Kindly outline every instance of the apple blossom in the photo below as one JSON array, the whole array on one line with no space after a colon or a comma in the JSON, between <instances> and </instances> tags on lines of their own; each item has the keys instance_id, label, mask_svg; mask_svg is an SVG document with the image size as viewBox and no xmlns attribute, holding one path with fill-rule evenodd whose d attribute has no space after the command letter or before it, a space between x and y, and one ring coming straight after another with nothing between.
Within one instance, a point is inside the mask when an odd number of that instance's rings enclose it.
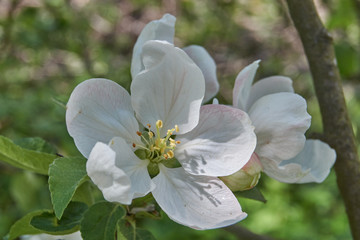
<instances>
[{"instance_id":1,"label":"apple blossom","mask_svg":"<svg viewBox=\"0 0 360 240\"><path fill-rule=\"evenodd\" d=\"M141 60L142 48L145 43L150 40L159 40L166 41L172 44L174 43L175 23L176 19L173 15L169 14L165 14L161 19L152 21L146 25L140 34L134 47L133 52L131 68L131 73L133 78L140 72L145 68ZM205 85L206 91L202 102L206 102L216 95L219 89L219 85L216 74L216 65L213 59L206 50L202 46L196 45L191 45L184 48L183 49L187 54L195 63L201 70L204 76L205 80Z\"/></svg>"},{"instance_id":2,"label":"apple blossom","mask_svg":"<svg viewBox=\"0 0 360 240\"><path fill-rule=\"evenodd\" d=\"M21 240L82 240L82 238L80 233L79 231L71 234L59 236L59 235L42 234L32 235L27 235L21 236Z\"/></svg>"},{"instance_id":3,"label":"apple blossom","mask_svg":"<svg viewBox=\"0 0 360 240\"><path fill-rule=\"evenodd\" d=\"M66 119L68 131L73 138L78 149L88 159L86 168L89 176L102 192L106 200L131 205L132 199L144 196L151 192L157 202L170 218L179 223L197 229L208 229L226 226L239 221L246 217L233 193L218 177L233 174L247 163L256 146L256 137L248 115L241 110L224 105L211 105L201 106L205 90L205 80L199 68L184 51L165 41L148 41L142 46L141 53L143 70L135 74L131 87L131 97L124 88L114 82L106 79L90 79L78 85L73 91L67 104Z\"/></svg>"},{"instance_id":4,"label":"apple blossom","mask_svg":"<svg viewBox=\"0 0 360 240\"><path fill-rule=\"evenodd\" d=\"M233 91L233 106L247 112L255 127L255 132L257 136L257 144L255 152L259 158L266 174L282 182L293 183L322 182L327 177L336 158L336 152L325 143L318 140L305 140L304 134L310 125L310 116L306 111L306 104L305 100L294 92L291 79L283 76L275 76L266 78L259 81L252 85L255 74L260 62L256 61L246 67L238 74Z\"/></svg>"}]
</instances>

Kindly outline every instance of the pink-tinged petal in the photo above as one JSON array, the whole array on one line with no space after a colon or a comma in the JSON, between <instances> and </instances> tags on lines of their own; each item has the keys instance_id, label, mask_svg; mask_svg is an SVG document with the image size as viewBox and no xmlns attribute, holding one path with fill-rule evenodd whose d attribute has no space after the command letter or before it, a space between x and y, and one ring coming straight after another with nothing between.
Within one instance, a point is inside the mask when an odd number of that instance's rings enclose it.
<instances>
[{"instance_id":1,"label":"pink-tinged petal","mask_svg":"<svg viewBox=\"0 0 360 240\"><path fill-rule=\"evenodd\" d=\"M130 179L131 183L131 190L135 198L142 197L146 195L155 188L155 186L150 177L148 172L147 167L149 163L149 160L140 160L134 153L130 146L123 139L116 137L110 141L109 147L110 146L116 154L116 161L115 165L124 171Z\"/></svg>"},{"instance_id":2,"label":"pink-tinged petal","mask_svg":"<svg viewBox=\"0 0 360 240\"><path fill-rule=\"evenodd\" d=\"M233 194L222 181L214 177L190 175L181 168L167 168L160 164L160 173L153 179L156 185L155 189L152 193L157 202L167 215L173 220L183 225L198 229L210 229L224 227L235 223L244 219L248 215L243 212L239 203Z\"/></svg>"},{"instance_id":3,"label":"pink-tinged petal","mask_svg":"<svg viewBox=\"0 0 360 240\"><path fill-rule=\"evenodd\" d=\"M269 162L265 168L265 172L271 177L279 181L287 183L304 183L315 182L320 183L324 181L329 174L332 166L334 165L336 158L336 152L325 143L319 140L306 140L305 146L303 150L295 157L291 159L283 161L279 164L273 162Z\"/></svg>"},{"instance_id":4,"label":"pink-tinged petal","mask_svg":"<svg viewBox=\"0 0 360 240\"><path fill-rule=\"evenodd\" d=\"M133 194L131 190L131 184L130 179L124 171L116 166L116 153L106 144L99 142L94 146L91 152L87 162L86 167L88 175L91 179L98 187L102 192L106 200L112 202L118 202L124 204L130 204L133 198Z\"/></svg>"},{"instance_id":5,"label":"pink-tinged petal","mask_svg":"<svg viewBox=\"0 0 360 240\"><path fill-rule=\"evenodd\" d=\"M219 176L226 176L234 173L241 169L249 160L256 146L256 136L254 132L254 128L251 123L250 119L246 113L239 109L223 105L214 105L205 105L201 107L199 123L192 131L182 135L178 135L176 140L180 141L175 150L175 156L182 165L185 170L194 175Z\"/></svg>"},{"instance_id":6,"label":"pink-tinged petal","mask_svg":"<svg viewBox=\"0 0 360 240\"><path fill-rule=\"evenodd\" d=\"M136 75L143 70L144 70L144 66L141 59L142 50L143 46L147 41L152 40L159 40L166 41L173 44L174 35L175 31L175 24L176 18L169 14L165 14L161 19L152 21L147 24L142 31L139 36L134 46L131 67L131 74L134 79Z\"/></svg>"},{"instance_id":7,"label":"pink-tinged petal","mask_svg":"<svg viewBox=\"0 0 360 240\"><path fill-rule=\"evenodd\" d=\"M233 90L233 106L242 110L247 111L246 106L247 106L247 102L249 97L251 88L257 69L258 69L260 60L257 60L243 69L238 75L235 81L235 84Z\"/></svg>"},{"instance_id":8,"label":"pink-tinged petal","mask_svg":"<svg viewBox=\"0 0 360 240\"><path fill-rule=\"evenodd\" d=\"M119 136L125 139L130 143L136 143L140 142L140 138L135 133L140 129L131 106L131 98L127 91L115 82L105 79L91 79L83 82L74 89L67 104L66 117L67 128L69 133L74 139L76 145L80 152L87 158L91 150L97 142L101 142L108 143L114 136Z\"/></svg>"},{"instance_id":9,"label":"pink-tinged petal","mask_svg":"<svg viewBox=\"0 0 360 240\"><path fill-rule=\"evenodd\" d=\"M216 64L212 57L210 55L206 50L206 49L200 46L196 45L192 45L184 48L183 49L201 70L204 76L205 80L205 95L203 101L203 102L207 102L217 94L219 90L219 85L216 74Z\"/></svg>"},{"instance_id":10,"label":"pink-tinged petal","mask_svg":"<svg viewBox=\"0 0 360 240\"><path fill-rule=\"evenodd\" d=\"M166 42L154 41L148 41L143 48L143 58L146 70L138 74L132 82L131 89L131 97L132 105L140 122L145 126L148 124L154 126L157 120L163 120L162 135L166 135L166 131L173 128L177 124L179 127L179 134L185 133L193 129L198 123L200 108L205 89L205 83L203 75L201 71L185 52Z\"/></svg>"},{"instance_id":11,"label":"pink-tinged petal","mask_svg":"<svg viewBox=\"0 0 360 240\"><path fill-rule=\"evenodd\" d=\"M297 155L302 149L305 143L305 138L304 134L310 125L311 117L306 110L306 101L299 95L291 93L277 93L264 96L254 103L248 113L255 127L255 131L257 138L257 146L255 151L261 159L262 157L274 160L278 162L289 159Z\"/></svg>"},{"instance_id":12,"label":"pink-tinged petal","mask_svg":"<svg viewBox=\"0 0 360 240\"><path fill-rule=\"evenodd\" d=\"M275 93L286 92L294 93L294 90L292 86L292 81L290 78L282 76L274 76L266 78L260 80L254 84L251 88L250 94L247 103L247 109L251 108L252 104L260 98L267 95Z\"/></svg>"}]
</instances>

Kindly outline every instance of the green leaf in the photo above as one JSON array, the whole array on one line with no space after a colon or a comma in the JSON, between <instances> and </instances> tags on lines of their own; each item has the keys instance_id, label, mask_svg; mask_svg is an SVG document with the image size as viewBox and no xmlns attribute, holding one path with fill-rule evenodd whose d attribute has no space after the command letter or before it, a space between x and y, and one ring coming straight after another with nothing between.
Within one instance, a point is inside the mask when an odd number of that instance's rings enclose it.
<instances>
[{"instance_id":1,"label":"green leaf","mask_svg":"<svg viewBox=\"0 0 360 240\"><path fill-rule=\"evenodd\" d=\"M126 212L122 206L118 204L107 202L100 202L91 206L85 214L83 219L81 223L81 233L84 240L114 240L118 221L124 217Z\"/></svg>"},{"instance_id":2,"label":"green leaf","mask_svg":"<svg viewBox=\"0 0 360 240\"><path fill-rule=\"evenodd\" d=\"M267 201L263 195L257 187L255 187L251 189L250 190L234 192L235 196L238 197L251 199L263 202L264 204Z\"/></svg>"},{"instance_id":3,"label":"green leaf","mask_svg":"<svg viewBox=\"0 0 360 240\"><path fill-rule=\"evenodd\" d=\"M31 234L39 234L43 232L44 231L37 229L30 224L31 219L35 216L37 216L47 212L47 213L51 213L51 210L41 210L33 212L32 212L26 215L13 224L8 234L5 239L11 240L16 238L22 235Z\"/></svg>"},{"instance_id":4,"label":"green leaf","mask_svg":"<svg viewBox=\"0 0 360 240\"><path fill-rule=\"evenodd\" d=\"M46 233L56 235L60 235L69 234L79 230L79 225L84 213L88 208L86 204L79 202L71 202L65 210L63 215L60 220L57 219L53 212L43 212L42 214L35 216L31 219L30 224L35 228L41 230Z\"/></svg>"},{"instance_id":5,"label":"green leaf","mask_svg":"<svg viewBox=\"0 0 360 240\"><path fill-rule=\"evenodd\" d=\"M43 139L38 137L33 137L35 138L23 138L15 140L14 141L15 144L20 146L21 147L29 150L33 150L38 152L42 152L52 154L56 154L56 149L52 145L48 143Z\"/></svg>"},{"instance_id":6,"label":"green leaf","mask_svg":"<svg viewBox=\"0 0 360 240\"><path fill-rule=\"evenodd\" d=\"M152 233L147 230L135 227L135 224L131 224L131 223L123 219L118 222L117 240L153 240L157 239L152 235Z\"/></svg>"},{"instance_id":7,"label":"green leaf","mask_svg":"<svg viewBox=\"0 0 360 240\"><path fill-rule=\"evenodd\" d=\"M65 209L71 200L77 188L87 179L86 166L86 159L77 157L71 157L67 158L58 158L50 165L49 172L49 187L51 195L51 199L56 216L60 219Z\"/></svg>"},{"instance_id":8,"label":"green leaf","mask_svg":"<svg viewBox=\"0 0 360 240\"><path fill-rule=\"evenodd\" d=\"M90 206L94 204L94 198L92 192L91 184L90 181L86 181L80 185L77 189L72 199L73 201L77 201L86 203L89 207Z\"/></svg>"},{"instance_id":9,"label":"green leaf","mask_svg":"<svg viewBox=\"0 0 360 240\"><path fill-rule=\"evenodd\" d=\"M28 170L41 174L47 175L49 166L54 160L57 156L55 155L22 148L14 143L9 139L3 136L0 136L0 160L9 164L15 167L23 169Z\"/></svg>"}]
</instances>

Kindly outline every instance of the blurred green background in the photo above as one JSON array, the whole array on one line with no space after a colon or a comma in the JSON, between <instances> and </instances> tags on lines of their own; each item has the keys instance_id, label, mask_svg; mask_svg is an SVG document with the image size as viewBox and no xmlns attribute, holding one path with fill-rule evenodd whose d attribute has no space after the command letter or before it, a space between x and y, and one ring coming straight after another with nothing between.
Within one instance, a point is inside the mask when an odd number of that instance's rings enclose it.
<instances>
[{"instance_id":1,"label":"blurred green background","mask_svg":"<svg viewBox=\"0 0 360 240\"><path fill-rule=\"evenodd\" d=\"M221 88L217 96L221 103L230 103L235 76L243 67L258 59L262 60L256 79L273 75L285 75L293 78L296 91L307 99L309 113L314 117L308 135L322 131L321 117L304 53L299 39L286 10L284 1L276 0L208 0L204 1L186 0L181 1L125 0L0 0L0 134L14 140L22 138L39 136L56 146L58 153L67 156L80 156L67 132L65 122L65 110L61 103L65 104L74 86L89 78L100 77L111 79L128 89L131 83L130 68L132 49L138 35L147 22L160 18L165 12L177 16L175 45L182 47L191 44L203 45L215 59ZM259 188L268 200L266 204L252 200L240 199L243 209L250 216L239 224L254 232L282 239L351 239L343 204L336 185L336 178L333 171L324 183L297 185L280 183L263 175L260 181ZM344 90L355 132L358 140L360 123L359 85L360 67L360 27L352 0L316 0L320 16L334 38L338 64L343 80ZM7 233L12 223L31 210L51 207L46 177L15 169L0 162L0 238ZM147 220L140 224L147 228L159 239L237 239L225 230L196 231L179 225L165 218L161 221Z\"/></svg>"}]
</instances>

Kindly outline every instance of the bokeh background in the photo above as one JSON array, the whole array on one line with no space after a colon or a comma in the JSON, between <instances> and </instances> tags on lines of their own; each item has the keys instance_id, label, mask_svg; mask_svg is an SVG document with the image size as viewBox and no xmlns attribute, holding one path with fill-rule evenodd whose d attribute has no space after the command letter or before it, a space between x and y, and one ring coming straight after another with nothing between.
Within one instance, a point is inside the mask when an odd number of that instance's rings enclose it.
<instances>
[{"instance_id":1,"label":"bokeh background","mask_svg":"<svg viewBox=\"0 0 360 240\"><path fill-rule=\"evenodd\" d=\"M293 78L295 90L307 99L309 112L312 116L312 126L306 135L313 136L322 131L321 117L308 68L301 43L287 12L285 2L280 0L200 0L165 0L161 1L147 0L0 0L0 134L15 140L27 137L39 136L54 145L59 153L65 156L80 156L66 130L64 106L74 86L87 79L97 77L112 79L128 89L131 83L130 68L132 48L141 30L149 21L160 18L165 12L177 16L175 43L180 48L194 43L204 46L215 59L221 89L217 97L221 103L228 104L232 101L232 89L236 75L242 68L258 59L262 60L256 79L274 75L285 75ZM343 204L336 185L336 177L333 171L323 184L305 184L301 185L280 183L263 175L258 186L265 196L267 203L241 198L240 201L244 211L248 213L248 218L238 224L254 232L282 239L351 239ZM359 141L360 113L359 93L360 59L360 30L357 12L352 0L316 0L320 16L334 38L337 60L343 81L345 95L356 135ZM13 222L32 210L51 207L46 177L27 172L0 163L0 237L6 234ZM174 223L165 216L162 221L144 220L139 225L148 229L159 239L237 239L225 230L196 231Z\"/></svg>"}]
</instances>

